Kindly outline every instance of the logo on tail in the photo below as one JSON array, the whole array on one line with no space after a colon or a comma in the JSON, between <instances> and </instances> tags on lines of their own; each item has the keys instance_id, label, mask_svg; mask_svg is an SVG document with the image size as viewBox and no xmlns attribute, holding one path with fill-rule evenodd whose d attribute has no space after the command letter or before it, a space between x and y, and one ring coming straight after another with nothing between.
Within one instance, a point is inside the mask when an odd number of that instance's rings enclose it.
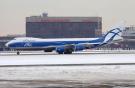
<instances>
[{"instance_id":1,"label":"logo on tail","mask_svg":"<svg viewBox=\"0 0 135 88\"><path fill-rule=\"evenodd\" d=\"M115 28L109 31L103 38L103 43L107 43L113 41L121 40L123 38L121 37L122 33L123 27L119 28L121 27L116 27L118 28Z\"/></svg>"}]
</instances>

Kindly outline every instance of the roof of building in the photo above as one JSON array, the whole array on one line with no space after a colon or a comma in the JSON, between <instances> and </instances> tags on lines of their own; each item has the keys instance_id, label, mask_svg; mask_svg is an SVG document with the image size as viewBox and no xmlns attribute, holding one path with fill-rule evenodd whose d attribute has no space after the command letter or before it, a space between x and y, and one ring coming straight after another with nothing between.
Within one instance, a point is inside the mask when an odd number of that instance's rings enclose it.
<instances>
[{"instance_id":1,"label":"roof of building","mask_svg":"<svg viewBox=\"0 0 135 88\"><path fill-rule=\"evenodd\" d=\"M48 16L43 14L42 16L34 16L26 17L26 22L101 22L102 21L102 17L48 17Z\"/></svg>"}]
</instances>

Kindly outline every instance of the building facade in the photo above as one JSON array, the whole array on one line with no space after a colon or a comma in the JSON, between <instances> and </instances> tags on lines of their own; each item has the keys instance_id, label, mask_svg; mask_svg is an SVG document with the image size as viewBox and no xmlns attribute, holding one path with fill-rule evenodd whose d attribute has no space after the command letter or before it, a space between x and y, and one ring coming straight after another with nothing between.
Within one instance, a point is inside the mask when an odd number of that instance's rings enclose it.
<instances>
[{"instance_id":1,"label":"building facade","mask_svg":"<svg viewBox=\"0 0 135 88\"><path fill-rule=\"evenodd\" d=\"M122 34L122 35L124 39L124 41L122 43L123 47L133 49L135 49L135 26L131 25L133 26L126 27Z\"/></svg>"},{"instance_id":2,"label":"building facade","mask_svg":"<svg viewBox=\"0 0 135 88\"><path fill-rule=\"evenodd\" d=\"M26 17L26 36L29 37L46 38L85 38L98 37L102 35L102 18L100 17L48 17L46 13L42 13L44 14L41 16L36 16Z\"/></svg>"},{"instance_id":3,"label":"building facade","mask_svg":"<svg viewBox=\"0 0 135 88\"><path fill-rule=\"evenodd\" d=\"M135 26L128 26L130 27L126 27L122 34L122 35L124 38L125 39L135 39Z\"/></svg>"}]
</instances>

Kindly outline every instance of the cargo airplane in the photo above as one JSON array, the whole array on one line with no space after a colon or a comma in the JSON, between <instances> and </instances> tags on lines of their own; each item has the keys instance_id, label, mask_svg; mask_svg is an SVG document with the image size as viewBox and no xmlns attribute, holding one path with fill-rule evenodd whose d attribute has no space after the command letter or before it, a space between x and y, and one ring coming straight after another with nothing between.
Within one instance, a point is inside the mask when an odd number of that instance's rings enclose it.
<instances>
[{"instance_id":1,"label":"cargo airplane","mask_svg":"<svg viewBox=\"0 0 135 88\"><path fill-rule=\"evenodd\" d=\"M55 51L59 54L72 54L72 52L79 51L83 50L88 49L99 47L109 43L112 42L119 40L122 40L121 33L124 27L118 26L114 28L113 28L109 31L103 36L98 38L70 38L54 39L47 39L35 38L29 37L15 38L7 43L6 42L6 47L11 48L9 49L15 50L17 51L17 55L21 54L20 53L20 51L26 50L28 51L32 50L34 51L38 50L42 50L46 52L50 52Z\"/></svg>"}]
</instances>

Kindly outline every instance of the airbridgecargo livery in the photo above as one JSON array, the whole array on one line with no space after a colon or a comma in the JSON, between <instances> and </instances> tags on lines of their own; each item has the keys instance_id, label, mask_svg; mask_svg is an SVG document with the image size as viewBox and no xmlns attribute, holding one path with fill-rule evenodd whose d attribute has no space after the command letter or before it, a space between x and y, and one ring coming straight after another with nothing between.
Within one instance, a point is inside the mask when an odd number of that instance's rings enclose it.
<instances>
[{"instance_id":1,"label":"airbridgecargo livery","mask_svg":"<svg viewBox=\"0 0 135 88\"><path fill-rule=\"evenodd\" d=\"M29 37L15 38L7 43L6 42L6 47L10 47L9 48L17 51L17 55L21 54L20 53L20 51L25 50L29 51L32 50L34 51L39 50L44 50L46 52L50 52L55 51L59 54L72 54L72 52L81 51L87 49L95 48L98 47L102 46L111 42L122 40L121 33L124 28L125 27L118 26L113 28L103 36L98 38L70 38L54 39L49 39L33 38Z\"/></svg>"}]
</instances>

